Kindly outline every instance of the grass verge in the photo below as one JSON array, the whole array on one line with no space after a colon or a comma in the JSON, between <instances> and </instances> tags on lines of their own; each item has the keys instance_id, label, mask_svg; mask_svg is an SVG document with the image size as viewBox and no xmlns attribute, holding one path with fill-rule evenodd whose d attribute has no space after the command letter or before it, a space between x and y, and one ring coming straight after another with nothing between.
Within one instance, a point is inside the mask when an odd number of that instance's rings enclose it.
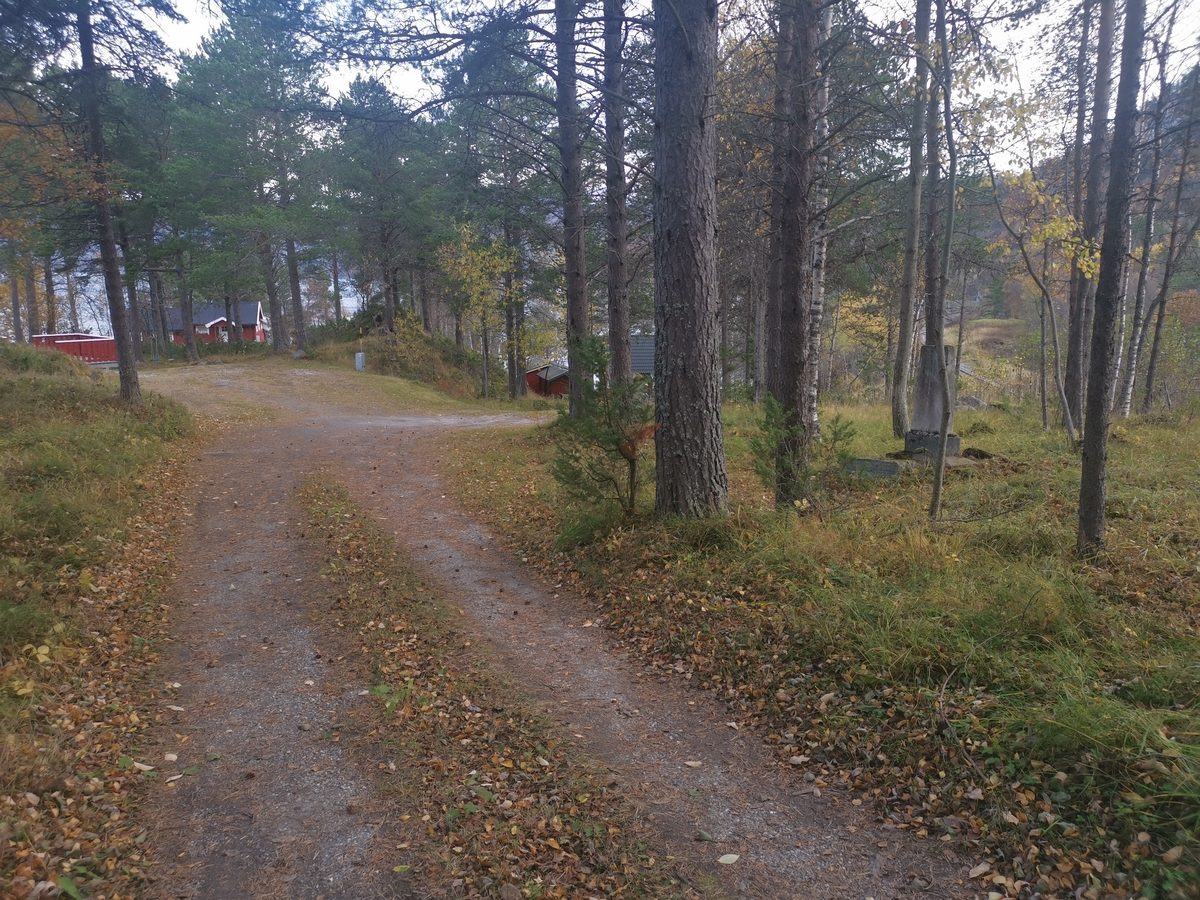
<instances>
[{"instance_id":1,"label":"grass verge","mask_svg":"<svg viewBox=\"0 0 1200 900\"><path fill-rule=\"evenodd\" d=\"M398 316L395 321L396 332L392 334L375 333L362 337L342 336L314 348L316 356L331 363L350 368L354 366L355 353L365 351L367 372L419 381L450 397L461 399L473 399L479 394L479 387L475 378L466 372L464 355L444 339L435 339L426 335L418 320L408 316Z\"/></svg>"},{"instance_id":2,"label":"grass verge","mask_svg":"<svg viewBox=\"0 0 1200 900\"><path fill-rule=\"evenodd\" d=\"M564 503L549 476L552 448L546 428L461 440L443 460L465 503L490 520L555 581L570 579L606 607L610 636L648 663L723 702L776 748L781 765L847 783L891 823L924 839L963 843L989 863L973 875L997 896L1186 898L1200 896L1200 677L1197 621L1200 580L1200 498L1189 449L1200 436L1200 423L1131 421L1116 431L1110 462L1109 555L1087 567L1072 559L1079 462L1057 434L1043 434L1022 410L965 414L958 429L996 458L949 474L946 521L932 525L926 519L928 484L920 473L885 482L830 478L817 516L781 515L770 508L753 473L747 443L756 430L753 410L734 408L725 411L734 512L726 521L691 522L617 517ZM873 456L891 448L886 410L849 408L839 412L859 427L854 453Z\"/></svg>"},{"instance_id":3,"label":"grass verge","mask_svg":"<svg viewBox=\"0 0 1200 900\"><path fill-rule=\"evenodd\" d=\"M151 398L142 410L126 410L113 388L61 353L0 344L0 538L5 551L0 562L0 744L0 879L4 896L132 897L144 873L140 837L127 822L140 781L154 774L135 769L131 757L151 717L155 688L147 682L161 628L158 594L166 580L172 532L182 499L171 490L179 463L177 439L190 429L186 414L176 406Z\"/></svg>"},{"instance_id":4,"label":"grass verge","mask_svg":"<svg viewBox=\"0 0 1200 900\"><path fill-rule=\"evenodd\" d=\"M336 482L315 477L303 488L301 500L328 556L324 574L333 588L333 611L342 622L356 627L374 674L379 719L374 736L397 761L398 772L382 771L380 789L396 796L408 839L401 846L410 862L396 868L420 890L450 889L464 895L508 898L595 897L697 897L672 871L671 861L654 852L607 770L590 763L561 738L552 724L530 709L512 686L490 672L430 588Z\"/></svg>"}]
</instances>

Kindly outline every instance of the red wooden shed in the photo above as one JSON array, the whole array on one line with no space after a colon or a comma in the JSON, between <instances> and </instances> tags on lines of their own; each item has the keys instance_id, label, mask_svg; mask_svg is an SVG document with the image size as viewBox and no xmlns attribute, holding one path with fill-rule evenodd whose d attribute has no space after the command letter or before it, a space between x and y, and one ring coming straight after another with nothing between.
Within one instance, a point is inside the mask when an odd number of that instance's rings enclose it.
<instances>
[{"instance_id":1,"label":"red wooden shed","mask_svg":"<svg viewBox=\"0 0 1200 900\"><path fill-rule=\"evenodd\" d=\"M547 364L528 371L526 375L527 384L530 391L545 397L564 396L569 393L569 374L567 369L553 364Z\"/></svg>"}]
</instances>

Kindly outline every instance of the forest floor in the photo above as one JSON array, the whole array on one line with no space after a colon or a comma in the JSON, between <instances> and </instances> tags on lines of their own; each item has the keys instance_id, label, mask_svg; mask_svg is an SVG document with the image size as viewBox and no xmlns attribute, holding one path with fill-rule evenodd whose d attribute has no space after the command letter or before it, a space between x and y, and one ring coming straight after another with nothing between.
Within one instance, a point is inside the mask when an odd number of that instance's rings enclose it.
<instances>
[{"instance_id":1,"label":"forest floor","mask_svg":"<svg viewBox=\"0 0 1200 900\"><path fill-rule=\"evenodd\" d=\"M635 663L596 626L600 611L564 584L548 584L459 505L437 470L451 432L520 422L520 417L445 405L432 394L396 394L395 381L323 368L266 363L149 370L144 386L225 425L183 475L192 501L179 539L175 580L165 599L165 650L156 680L178 688L144 751L161 775L147 784L138 815L146 830L153 897L357 897L483 895L503 898L604 895L833 898L968 897L972 863L944 844L916 841L834 787L822 787L785 769L754 731L728 722L725 706ZM403 571L396 576L367 544L347 555L337 541L369 534L394 540ZM390 590L392 577L406 587L372 615L350 608L361 592ZM607 825L608 837L588 821L588 808ZM412 691L446 680L419 699ZM509 841L489 858L497 834Z\"/></svg>"}]
</instances>

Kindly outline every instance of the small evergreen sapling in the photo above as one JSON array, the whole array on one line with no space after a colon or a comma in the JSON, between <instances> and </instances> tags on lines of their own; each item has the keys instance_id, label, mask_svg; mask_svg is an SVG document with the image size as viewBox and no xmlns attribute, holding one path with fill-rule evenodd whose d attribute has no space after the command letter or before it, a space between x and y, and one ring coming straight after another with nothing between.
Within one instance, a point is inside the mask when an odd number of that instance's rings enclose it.
<instances>
[{"instance_id":1,"label":"small evergreen sapling","mask_svg":"<svg viewBox=\"0 0 1200 900\"><path fill-rule=\"evenodd\" d=\"M615 383L609 379L607 351L602 341L590 336L582 342L580 351L585 371L599 373L595 379L585 381L581 388L575 417L566 410L560 411L555 433L556 454L552 471L554 478L574 501L591 504L616 504L628 515L634 514L638 492L652 477L652 439L656 430L650 392L644 379Z\"/></svg>"},{"instance_id":2,"label":"small evergreen sapling","mask_svg":"<svg viewBox=\"0 0 1200 900\"><path fill-rule=\"evenodd\" d=\"M843 477L843 466L851 458L850 445L856 435L855 425L836 414L823 427L823 440L800 459L778 453L786 437L790 437L793 447L801 444L803 424L787 424L781 405L769 395L765 401L758 433L749 441L756 473L768 490L792 498L792 507L801 511L816 509L820 515L822 496L827 496Z\"/></svg>"}]
</instances>

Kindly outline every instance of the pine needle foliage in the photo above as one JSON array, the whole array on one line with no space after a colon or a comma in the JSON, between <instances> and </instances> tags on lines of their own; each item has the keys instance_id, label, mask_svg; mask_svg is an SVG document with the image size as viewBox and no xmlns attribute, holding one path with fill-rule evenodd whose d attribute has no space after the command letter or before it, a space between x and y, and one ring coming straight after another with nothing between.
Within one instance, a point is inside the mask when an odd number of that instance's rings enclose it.
<instances>
[{"instance_id":1,"label":"pine needle foliage","mask_svg":"<svg viewBox=\"0 0 1200 900\"><path fill-rule=\"evenodd\" d=\"M575 414L561 409L555 428L555 455L552 469L553 477L571 499L585 505L617 506L627 515L634 514L639 491L653 476L651 448L656 425L653 420L653 406L647 382L642 379L626 382L614 382L608 375L608 353L602 341L593 337L584 340L581 350L584 371L599 372L594 382L583 384Z\"/></svg>"},{"instance_id":2,"label":"pine needle foliage","mask_svg":"<svg viewBox=\"0 0 1200 900\"><path fill-rule=\"evenodd\" d=\"M772 396L766 396L757 431L749 440L754 470L766 488L779 496L791 497L794 509L800 510L821 509L820 501L843 477L842 467L850 457L849 449L857 434L854 424L836 413L824 424L822 441L811 445L808 452L801 455L781 454L778 449L783 446L802 446L803 424L789 424L781 406Z\"/></svg>"}]
</instances>

